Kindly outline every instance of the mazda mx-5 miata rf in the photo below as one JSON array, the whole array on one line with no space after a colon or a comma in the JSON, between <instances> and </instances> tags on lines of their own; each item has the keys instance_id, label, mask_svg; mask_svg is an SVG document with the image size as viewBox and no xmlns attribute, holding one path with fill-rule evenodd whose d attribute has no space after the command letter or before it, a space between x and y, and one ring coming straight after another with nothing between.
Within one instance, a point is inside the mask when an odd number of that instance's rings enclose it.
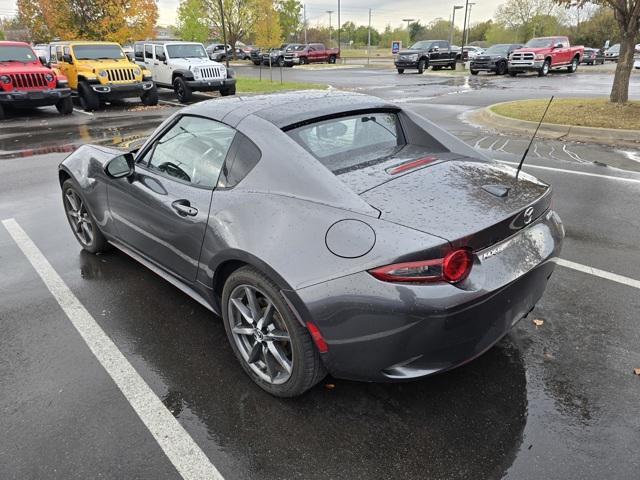
<instances>
[{"instance_id":1,"label":"mazda mx-5 miata rf","mask_svg":"<svg viewBox=\"0 0 640 480\"><path fill-rule=\"evenodd\" d=\"M204 101L181 110L166 120L138 150L128 153L97 146L83 146L66 158L58 168L63 204L73 232L85 251L101 252L111 244L143 264L222 317L231 347L245 371L262 388L277 396L298 396L330 373L333 377L371 381L402 381L445 371L476 358L501 339L541 298L558 256L565 229L551 206L551 187L535 178L488 159L426 119L409 110L366 95L324 92L297 93Z\"/></svg>"}]
</instances>

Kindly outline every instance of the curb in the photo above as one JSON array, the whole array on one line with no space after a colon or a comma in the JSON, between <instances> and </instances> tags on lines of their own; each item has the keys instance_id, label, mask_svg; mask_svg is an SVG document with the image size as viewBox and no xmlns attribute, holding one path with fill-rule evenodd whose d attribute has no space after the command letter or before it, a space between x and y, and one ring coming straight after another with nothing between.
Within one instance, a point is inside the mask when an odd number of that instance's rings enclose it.
<instances>
[{"instance_id":1,"label":"curb","mask_svg":"<svg viewBox=\"0 0 640 480\"><path fill-rule=\"evenodd\" d=\"M563 140L610 145L627 145L636 147L640 146L640 130L612 129L606 128L575 126L559 124L543 123L538 132L538 137L559 140ZM469 115L468 119L482 126L498 129L502 132L507 131L527 135L531 135L537 127L537 122L520 120L498 114L492 111L491 108L502 103L497 103L484 108Z\"/></svg>"}]
</instances>

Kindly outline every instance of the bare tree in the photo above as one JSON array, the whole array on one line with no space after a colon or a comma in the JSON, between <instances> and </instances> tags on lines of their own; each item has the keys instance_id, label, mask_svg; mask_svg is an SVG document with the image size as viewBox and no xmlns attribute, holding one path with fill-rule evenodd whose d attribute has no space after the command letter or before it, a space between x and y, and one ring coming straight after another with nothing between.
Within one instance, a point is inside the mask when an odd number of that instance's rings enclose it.
<instances>
[{"instance_id":1,"label":"bare tree","mask_svg":"<svg viewBox=\"0 0 640 480\"><path fill-rule=\"evenodd\" d=\"M619 26L621 38L619 59L616 68L612 89L610 95L610 101L616 103L626 103L628 100L628 95L630 78L633 67L635 46L640 38L640 0L594 0L591 2L586 2L586 0L554 0L566 7L578 7L587 3L593 3L611 8L614 12L615 18Z\"/></svg>"}]
</instances>

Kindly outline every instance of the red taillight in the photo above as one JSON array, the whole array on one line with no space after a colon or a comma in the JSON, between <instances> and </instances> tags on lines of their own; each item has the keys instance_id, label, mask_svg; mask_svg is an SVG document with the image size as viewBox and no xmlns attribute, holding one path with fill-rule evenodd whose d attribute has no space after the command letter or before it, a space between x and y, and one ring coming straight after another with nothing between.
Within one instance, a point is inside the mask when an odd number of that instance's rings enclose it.
<instances>
[{"instance_id":1,"label":"red taillight","mask_svg":"<svg viewBox=\"0 0 640 480\"><path fill-rule=\"evenodd\" d=\"M443 279L451 283L456 283L465 279L470 272L473 262L473 258L471 252L465 249L460 249L450 253L443 259L442 266L442 273Z\"/></svg>"},{"instance_id":2,"label":"red taillight","mask_svg":"<svg viewBox=\"0 0 640 480\"><path fill-rule=\"evenodd\" d=\"M443 281L451 283L457 283L463 280L469 275L473 262L473 257L471 251L467 249L459 249L450 253L442 259L438 259L394 264L376 268L368 272L381 281L408 283L423 283Z\"/></svg>"},{"instance_id":3,"label":"red taillight","mask_svg":"<svg viewBox=\"0 0 640 480\"><path fill-rule=\"evenodd\" d=\"M317 326L310 322L307 322L307 327L311 335L313 340L317 347L320 353L324 353L328 352L328 346Z\"/></svg>"}]
</instances>

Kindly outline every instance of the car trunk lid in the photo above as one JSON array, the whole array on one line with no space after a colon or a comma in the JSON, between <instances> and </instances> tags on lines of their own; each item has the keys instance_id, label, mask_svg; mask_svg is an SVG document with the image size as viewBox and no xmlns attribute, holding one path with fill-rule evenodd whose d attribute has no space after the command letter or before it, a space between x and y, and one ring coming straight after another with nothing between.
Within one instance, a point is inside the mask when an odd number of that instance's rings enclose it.
<instances>
[{"instance_id":1,"label":"car trunk lid","mask_svg":"<svg viewBox=\"0 0 640 480\"><path fill-rule=\"evenodd\" d=\"M449 153L438 153L432 155L424 154L417 158L392 159L372 166L336 174L366 201L380 212L380 218L444 238L455 247L470 247L475 250L485 248L510 236L531 223L550 207L550 187L527 174L522 173L516 182L513 168L496 163L491 163Z\"/></svg>"}]
</instances>

